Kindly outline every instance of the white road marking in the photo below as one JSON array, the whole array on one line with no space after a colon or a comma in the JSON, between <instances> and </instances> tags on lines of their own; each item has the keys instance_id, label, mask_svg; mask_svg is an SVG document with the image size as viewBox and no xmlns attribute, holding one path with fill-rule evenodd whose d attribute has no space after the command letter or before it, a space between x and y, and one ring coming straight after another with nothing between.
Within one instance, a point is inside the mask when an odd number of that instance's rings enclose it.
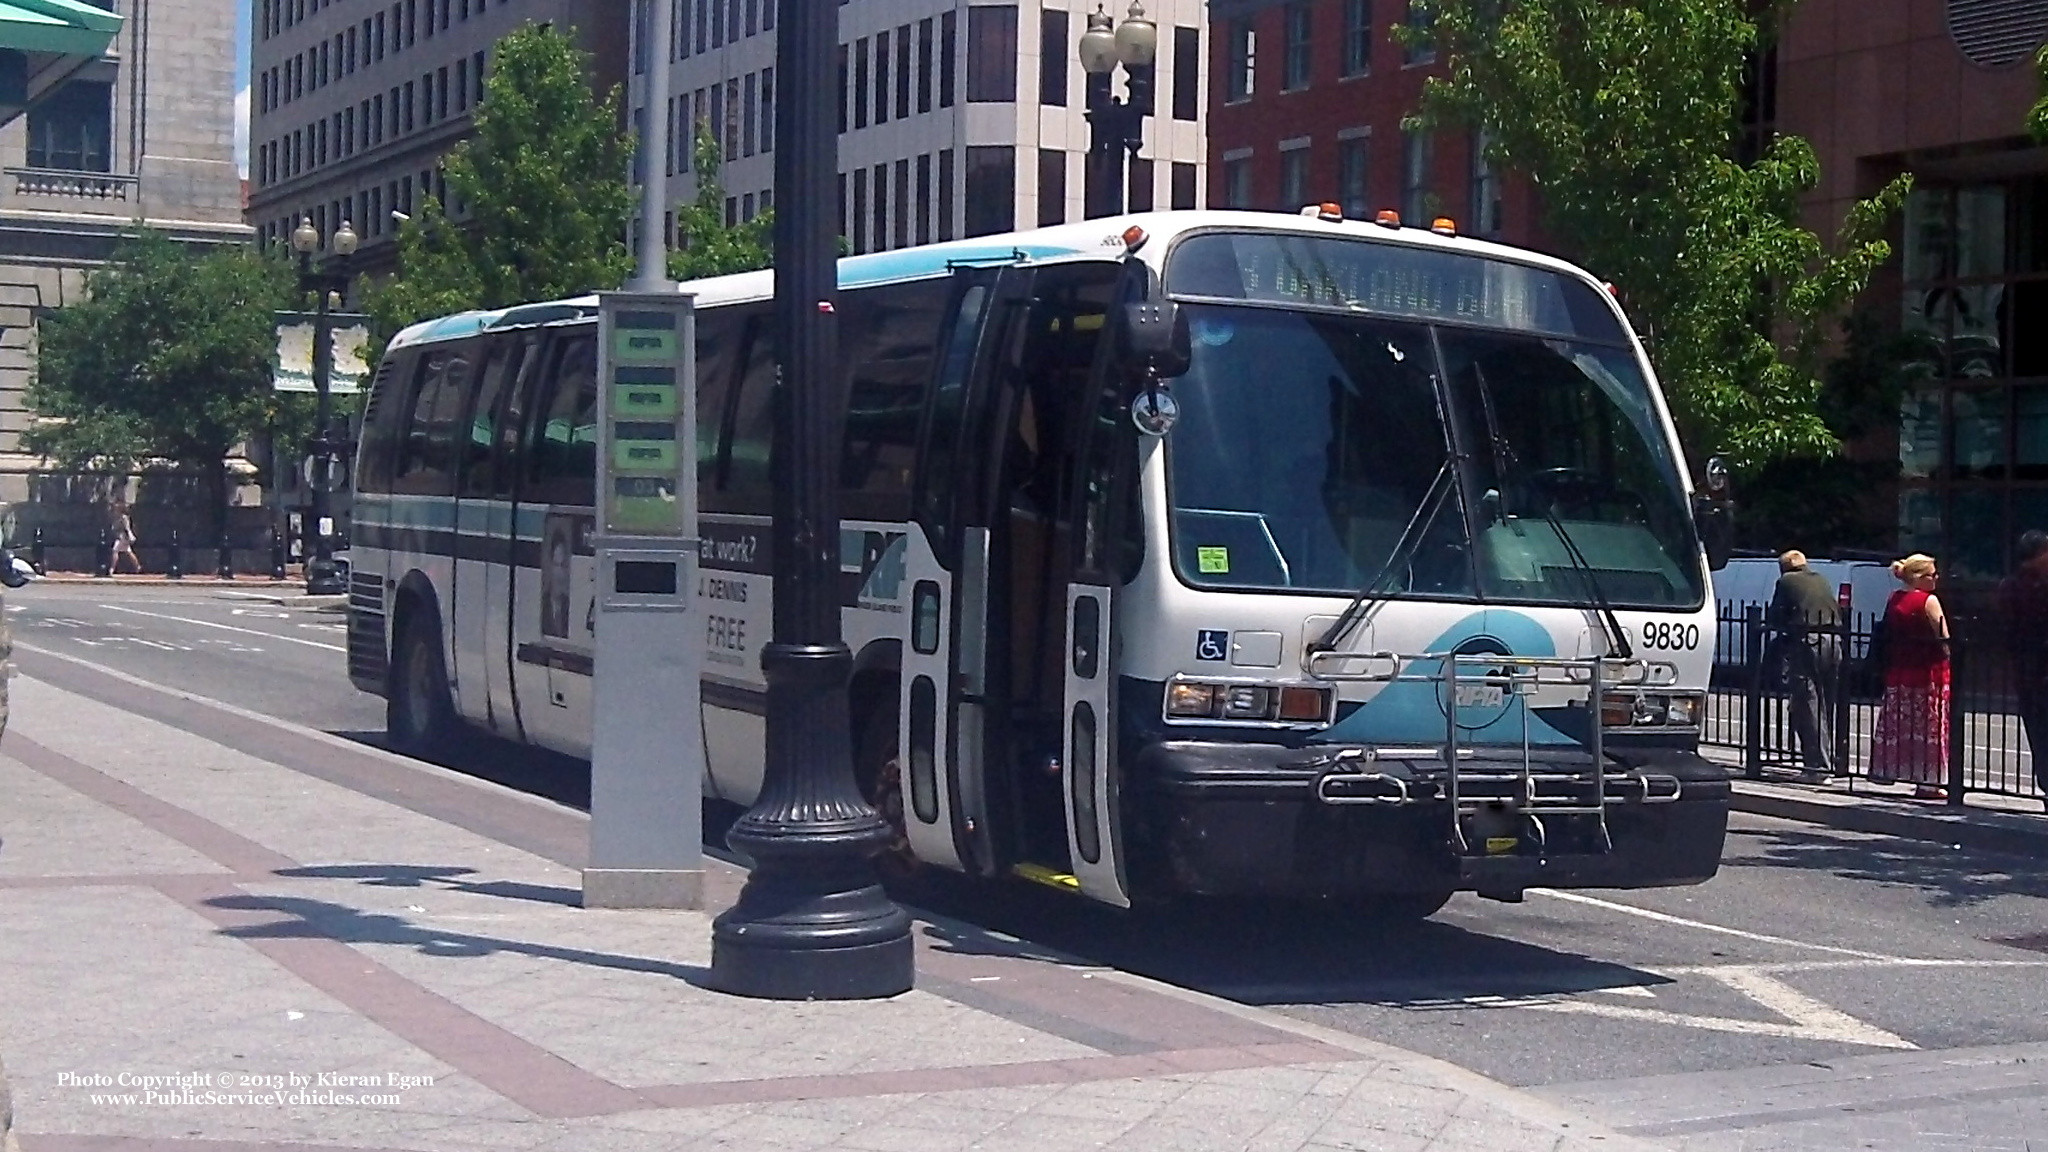
<instances>
[{"instance_id":1,"label":"white road marking","mask_svg":"<svg viewBox=\"0 0 2048 1152\"><path fill-rule=\"evenodd\" d=\"M1853 1044L1871 1047L1917 1050L1918 1046L1890 1032L1857 1019L1815 999L1748 965L1735 965L1702 972L1782 1018L1782 1022L1695 1014L1574 999L1520 999L1494 1005L1554 1013L1587 1015L1737 1034Z\"/></svg>"},{"instance_id":2,"label":"white road marking","mask_svg":"<svg viewBox=\"0 0 2048 1152\"><path fill-rule=\"evenodd\" d=\"M1748 931L1691 919L1573 892L1531 888L1528 893L1602 908L1658 922L1731 936L1758 942L1785 945L1880 961L1897 961L1903 958L1862 950L1809 942L1768 934Z\"/></svg>"},{"instance_id":3,"label":"white road marking","mask_svg":"<svg viewBox=\"0 0 2048 1152\"><path fill-rule=\"evenodd\" d=\"M146 611L115 605L101 604L103 609L204 627L262 637L345 654L347 650L344 646L327 644L296 637L227 625L209 621Z\"/></svg>"}]
</instances>

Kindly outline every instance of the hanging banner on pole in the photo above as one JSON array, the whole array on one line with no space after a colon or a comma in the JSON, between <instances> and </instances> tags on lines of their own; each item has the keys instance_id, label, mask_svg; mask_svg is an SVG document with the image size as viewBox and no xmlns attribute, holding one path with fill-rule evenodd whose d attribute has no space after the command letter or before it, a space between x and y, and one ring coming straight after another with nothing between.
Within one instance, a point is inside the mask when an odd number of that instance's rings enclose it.
<instances>
[{"instance_id":1,"label":"hanging banner on pole","mask_svg":"<svg viewBox=\"0 0 2048 1152\"><path fill-rule=\"evenodd\" d=\"M313 363L316 323L316 313L279 311L277 315L277 363L273 379L273 391L314 394ZM340 395L360 393L367 380L366 352L369 340L369 317L354 313L329 313L328 320L332 333L333 361L330 376L330 394Z\"/></svg>"}]
</instances>

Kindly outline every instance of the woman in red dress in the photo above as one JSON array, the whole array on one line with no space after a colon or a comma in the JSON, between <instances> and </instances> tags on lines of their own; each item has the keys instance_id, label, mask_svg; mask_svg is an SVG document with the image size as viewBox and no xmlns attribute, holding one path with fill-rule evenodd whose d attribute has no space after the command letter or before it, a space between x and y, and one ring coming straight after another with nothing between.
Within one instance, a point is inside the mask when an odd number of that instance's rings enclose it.
<instances>
[{"instance_id":1,"label":"woman in red dress","mask_svg":"<svg viewBox=\"0 0 2048 1152\"><path fill-rule=\"evenodd\" d=\"M1948 770L1950 679L1949 634L1942 608L1933 590L1939 578L1934 559L1918 552L1892 564L1893 574L1906 586L1891 595L1884 614L1884 692L1873 739L1869 775L1873 783L1912 782L1916 798L1943 799Z\"/></svg>"}]
</instances>

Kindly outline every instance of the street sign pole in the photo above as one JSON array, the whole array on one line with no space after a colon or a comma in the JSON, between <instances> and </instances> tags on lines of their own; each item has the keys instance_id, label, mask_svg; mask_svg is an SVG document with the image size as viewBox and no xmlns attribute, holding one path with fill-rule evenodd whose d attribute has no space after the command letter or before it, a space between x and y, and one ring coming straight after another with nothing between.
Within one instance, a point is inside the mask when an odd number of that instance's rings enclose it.
<instances>
[{"instance_id":1,"label":"street sign pole","mask_svg":"<svg viewBox=\"0 0 2048 1152\"><path fill-rule=\"evenodd\" d=\"M703 630L695 605L697 510L693 316L689 297L672 291L600 294L600 369L590 846L582 893L585 907L696 908L702 903L701 809L704 756L700 703Z\"/></svg>"}]
</instances>

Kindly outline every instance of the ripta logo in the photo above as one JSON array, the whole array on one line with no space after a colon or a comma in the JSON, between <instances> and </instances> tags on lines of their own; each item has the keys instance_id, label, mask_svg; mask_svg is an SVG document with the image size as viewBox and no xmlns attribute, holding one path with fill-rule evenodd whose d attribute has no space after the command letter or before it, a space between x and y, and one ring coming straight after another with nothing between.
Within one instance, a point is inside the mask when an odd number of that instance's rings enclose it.
<instances>
[{"instance_id":1,"label":"ripta logo","mask_svg":"<svg viewBox=\"0 0 2048 1152\"><path fill-rule=\"evenodd\" d=\"M841 540L841 571L858 577L856 603L865 607L898 602L906 573L907 538L905 533L843 530Z\"/></svg>"}]
</instances>

